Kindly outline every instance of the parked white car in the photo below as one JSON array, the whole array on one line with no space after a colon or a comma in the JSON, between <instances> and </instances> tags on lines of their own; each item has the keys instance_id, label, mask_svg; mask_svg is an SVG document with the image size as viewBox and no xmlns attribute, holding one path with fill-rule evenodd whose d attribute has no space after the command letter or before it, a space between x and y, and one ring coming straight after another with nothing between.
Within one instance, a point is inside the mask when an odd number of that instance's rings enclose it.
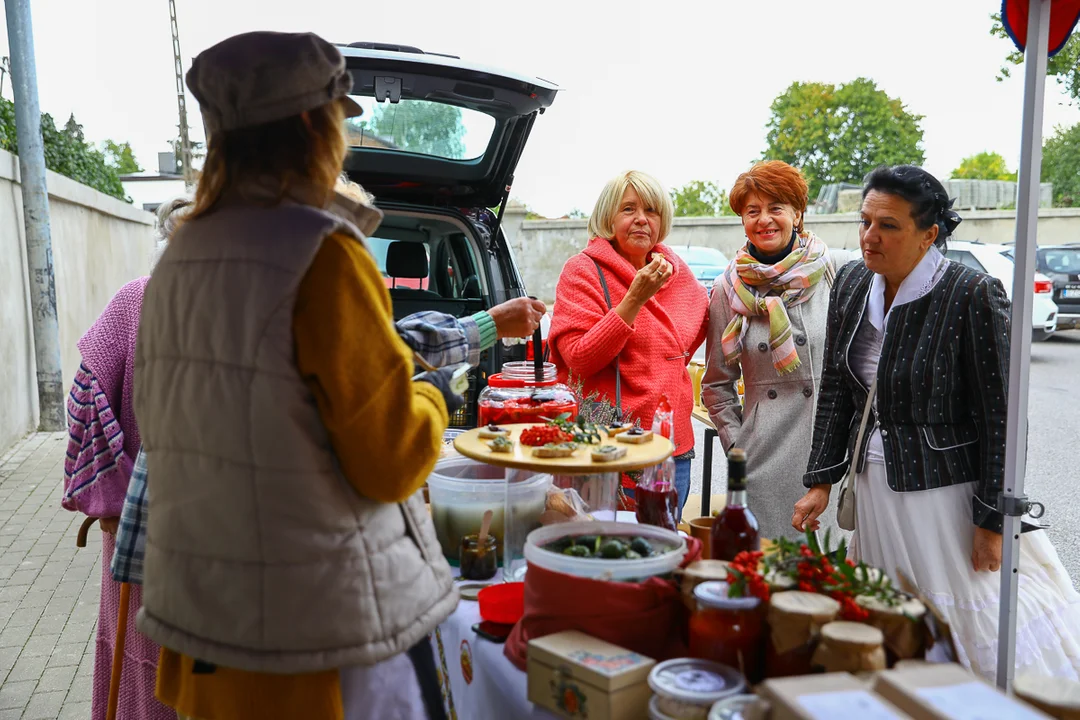
<instances>
[{"instance_id":1,"label":"parked white car","mask_svg":"<svg viewBox=\"0 0 1080 720\"><path fill-rule=\"evenodd\" d=\"M1014 262L1008 253L1012 248L1007 246L955 241L949 241L946 256L951 260L992 276L1001 281L1010 299L1013 288ZM1053 283L1047 276L1037 272L1034 277L1034 300L1032 308L1033 341L1045 341L1056 332L1058 308L1053 299Z\"/></svg>"}]
</instances>

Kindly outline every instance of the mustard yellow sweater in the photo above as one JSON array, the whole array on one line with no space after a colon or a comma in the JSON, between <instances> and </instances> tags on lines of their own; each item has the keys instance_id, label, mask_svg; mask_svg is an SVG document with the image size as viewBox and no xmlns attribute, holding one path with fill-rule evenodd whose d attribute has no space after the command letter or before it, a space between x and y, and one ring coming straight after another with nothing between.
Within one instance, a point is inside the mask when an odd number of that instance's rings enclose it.
<instances>
[{"instance_id":1,"label":"mustard yellow sweater","mask_svg":"<svg viewBox=\"0 0 1080 720\"><path fill-rule=\"evenodd\" d=\"M313 393L344 475L361 495L382 502L401 502L421 488L437 460L448 415L441 393L429 383L413 383L413 353L395 332L390 298L373 258L351 237L334 235L325 240L300 286L293 318L298 368ZM160 701L197 720L261 720L273 718L301 718L339 720L343 717L338 670L298 675L273 675L196 664L196 660L162 647L159 661L156 694Z\"/></svg>"}]
</instances>

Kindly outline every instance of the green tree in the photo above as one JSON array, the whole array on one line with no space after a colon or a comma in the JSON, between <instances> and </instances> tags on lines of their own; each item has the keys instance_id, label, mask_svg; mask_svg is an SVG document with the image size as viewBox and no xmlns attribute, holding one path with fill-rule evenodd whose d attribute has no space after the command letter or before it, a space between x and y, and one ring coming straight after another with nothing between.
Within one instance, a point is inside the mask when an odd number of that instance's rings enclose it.
<instances>
[{"instance_id":1,"label":"green tree","mask_svg":"<svg viewBox=\"0 0 1080 720\"><path fill-rule=\"evenodd\" d=\"M1043 151L1041 181L1053 183L1054 205L1058 207L1080 207L1080 123L1067 128L1060 127L1045 141Z\"/></svg>"},{"instance_id":2,"label":"green tree","mask_svg":"<svg viewBox=\"0 0 1080 720\"><path fill-rule=\"evenodd\" d=\"M671 191L671 196L675 209L675 217L712 217L726 215L734 215L734 211L729 207L727 191L719 187L715 182L695 180Z\"/></svg>"},{"instance_id":3,"label":"green tree","mask_svg":"<svg viewBox=\"0 0 1080 720\"><path fill-rule=\"evenodd\" d=\"M762 158L781 160L801 169L810 187L810 197L814 198L823 184L842 182L860 183L867 172L880 165L923 163L921 116L909 112L899 98L891 98L870 79L859 78L838 87L831 84L795 82L773 101L767 127L767 148Z\"/></svg>"},{"instance_id":4,"label":"green tree","mask_svg":"<svg viewBox=\"0 0 1080 720\"><path fill-rule=\"evenodd\" d=\"M119 175L124 175L142 172L143 168L138 163L129 142L119 143L107 138L102 144L102 150L108 164L116 170Z\"/></svg>"},{"instance_id":5,"label":"green tree","mask_svg":"<svg viewBox=\"0 0 1080 720\"><path fill-rule=\"evenodd\" d=\"M953 171L951 177L955 179L1000 180L1006 180L1015 181L1017 176L1015 172L1009 172L1005 159L998 153L985 151L963 159L959 167Z\"/></svg>"},{"instance_id":6,"label":"green tree","mask_svg":"<svg viewBox=\"0 0 1080 720\"><path fill-rule=\"evenodd\" d=\"M567 214L567 218L572 219L586 219L590 216L579 208L575 207Z\"/></svg>"},{"instance_id":7,"label":"green tree","mask_svg":"<svg viewBox=\"0 0 1080 720\"><path fill-rule=\"evenodd\" d=\"M424 101L404 101L398 104L384 103L377 105L369 118L362 117L351 123L357 130L369 133L403 151L425 154L454 159L464 159L464 129L461 110L451 105Z\"/></svg>"},{"instance_id":8,"label":"green tree","mask_svg":"<svg viewBox=\"0 0 1080 720\"><path fill-rule=\"evenodd\" d=\"M1055 78L1058 83L1063 86L1069 96L1075 100L1080 100L1080 33L1074 33L1058 54L1048 60L1047 75ZM991 35L1006 39L1011 48L1005 59L1005 63L1000 68L997 77L999 82L1011 76L1011 66L1022 65L1024 55L1014 47L1002 24L1000 13L993 13L991 17Z\"/></svg>"},{"instance_id":9,"label":"green tree","mask_svg":"<svg viewBox=\"0 0 1080 720\"><path fill-rule=\"evenodd\" d=\"M46 113L41 115L41 126L46 168L119 199L127 200L118 175L105 161L103 154L86 143L82 127L72 115L62 129L58 129L52 117ZM17 155L18 147L13 103L0 97L0 148Z\"/></svg>"}]
</instances>

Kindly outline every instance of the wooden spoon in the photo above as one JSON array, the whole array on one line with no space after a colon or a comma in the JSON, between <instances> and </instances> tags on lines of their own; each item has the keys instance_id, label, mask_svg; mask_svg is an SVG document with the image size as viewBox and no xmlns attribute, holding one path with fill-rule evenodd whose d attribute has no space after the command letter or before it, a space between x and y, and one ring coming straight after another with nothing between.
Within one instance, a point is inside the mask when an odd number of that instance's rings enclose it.
<instances>
[{"instance_id":1,"label":"wooden spoon","mask_svg":"<svg viewBox=\"0 0 1080 720\"><path fill-rule=\"evenodd\" d=\"M489 509L484 513L477 543L478 556L483 556L486 552L486 542L493 516L493 511Z\"/></svg>"}]
</instances>

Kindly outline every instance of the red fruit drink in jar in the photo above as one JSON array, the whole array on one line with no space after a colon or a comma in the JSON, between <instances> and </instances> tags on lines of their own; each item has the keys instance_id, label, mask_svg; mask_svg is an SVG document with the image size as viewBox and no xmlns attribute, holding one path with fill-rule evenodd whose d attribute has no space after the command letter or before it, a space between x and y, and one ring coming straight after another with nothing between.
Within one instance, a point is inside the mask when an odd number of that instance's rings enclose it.
<instances>
[{"instance_id":1,"label":"red fruit drink in jar","mask_svg":"<svg viewBox=\"0 0 1080 720\"><path fill-rule=\"evenodd\" d=\"M578 408L576 397L571 389L557 380L555 364L545 362L543 380L535 380L535 368L532 362L510 362L503 364L502 372L488 377L488 386L482 391L478 400L478 426L524 423L538 424L544 422L543 418L554 419L563 414L569 414L570 419L576 419Z\"/></svg>"},{"instance_id":2,"label":"red fruit drink in jar","mask_svg":"<svg viewBox=\"0 0 1080 720\"><path fill-rule=\"evenodd\" d=\"M669 483L663 482L654 484L650 489L640 486L635 488L634 495L636 502L636 518L639 523L662 527L672 531L677 531L678 497L674 486Z\"/></svg>"},{"instance_id":3,"label":"red fruit drink in jar","mask_svg":"<svg viewBox=\"0 0 1080 720\"><path fill-rule=\"evenodd\" d=\"M747 505L747 485L746 454L743 450L735 448L728 453L728 495L725 507L714 520L711 533L711 559L730 561L741 551L756 551L760 549L759 527L757 519Z\"/></svg>"}]
</instances>

